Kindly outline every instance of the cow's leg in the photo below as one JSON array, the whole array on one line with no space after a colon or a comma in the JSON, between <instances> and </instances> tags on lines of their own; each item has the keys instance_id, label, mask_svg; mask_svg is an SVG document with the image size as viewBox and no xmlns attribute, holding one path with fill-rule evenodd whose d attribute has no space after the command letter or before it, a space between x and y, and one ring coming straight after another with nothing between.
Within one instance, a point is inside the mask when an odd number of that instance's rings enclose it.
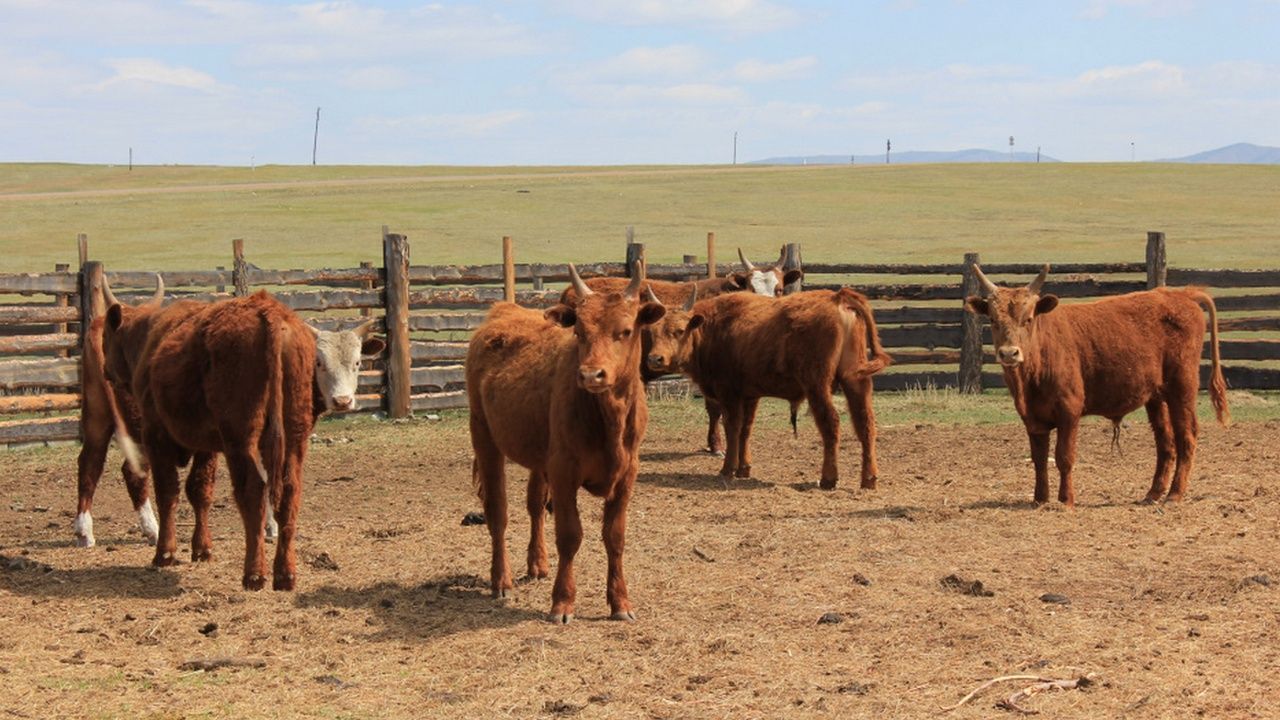
<instances>
[{"instance_id":1,"label":"cow's leg","mask_svg":"<svg viewBox=\"0 0 1280 720\"><path fill-rule=\"evenodd\" d=\"M160 567L172 565L177 562L176 551L176 512L180 491L178 468L177 450L167 438L157 433L147 437L148 458L150 462L159 519L158 535L153 565Z\"/></svg>"},{"instance_id":2,"label":"cow's leg","mask_svg":"<svg viewBox=\"0 0 1280 720\"><path fill-rule=\"evenodd\" d=\"M750 478L752 461L749 443L750 436L759 403L759 398L752 397L744 400L743 405L743 413L740 425L738 448L738 461L735 473L737 478Z\"/></svg>"},{"instance_id":3,"label":"cow's leg","mask_svg":"<svg viewBox=\"0 0 1280 720\"><path fill-rule=\"evenodd\" d=\"M834 489L838 482L839 417L831 397L830 387L824 384L810 390L807 397L812 415L823 441L823 458L820 483L821 489Z\"/></svg>"},{"instance_id":4,"label":"cow's leg","mask_svg":"<svg viewBox=\"0 0 1280 720\"><path fill-rule=\"evenodd\" d=\"M724 418L725 432L727 443L721 470L719 474L724 477L732 477L738 466L741 449L740 443L744 409L740 398L735 398L722 403Z\"/></svg>"},{"instance_id":5,"label":"cow's leg","mask_svg":"<svg viewBox=\"0 0 1280 720\"><path fill-rule=\"evenodd\" d=\"M296 554L294 542L296 537L296 522L301 501L303 468L306 438L311 433L307 432L301 441L293 444L302 446L286 449L286 461L279 491L270 493L277 524L277 543L273 567L273 580L272 589L278 591L293 591L296 585Z\"/></svg>"},{"instance_id":6,"label":"cow's leg","mask_svg":"<svg viewBox=\"0 0 1280 720\"><path fill-rule=\"evenodd\" d=\"M878 469L875 446L877 433L872 402L872 393L873 387L871 378L861 378L842 382L854 431L860 442L862 455L860 487L864 489L875 489L878 477Z\"/></svg>"},{"instance_id":7,"label":"cow's leg","mask_svg":"<svg viewBox=\"0 0 1280 720\"><path fill-rule=\"evenodd\" d=\"M1030 448L1035 474L1035 480L1034 503L1039 504L1047 503L1049 499L1048 460L1050 440L1049 431L1041 432L1034 432L1027 430L1030 443Z\"/></svg>"},{"instance_id":8,"label":"cow's leg","mask_svg":"<svg viewBox=\"0 0 1280 720\"><path fill-rule=\"evenodd\" d=\"M548 486L545 471L530 471L527 492L527 508L531 523L530 540L527 555L527 563L528 577L532 579L540 579L548 576L549 566L544 535L545 521L547 513Z\"/></svg>"},{"instance_id":9,"label":"cow's leg","mask_svg":"<svg viewBox=\"0 0 1280 720\"><path fill-rule=\"evenodd\" d=\"M552 495L556 542L558 553L558 567L552 597L553 602L549 617L551 623L568 624L573 619L576 591L573 562L582 540L582 529L577 503L577 484L574 479L572 466L559 468L552 466L548 475Z\"/></svg>"},{"instance_id":10,"label":"cow's leg","mask_svg":"<svg viewBox=\"0 0 1280 720\"><path fill-rule=\"evenodd\" d=\"M209 525L209 512L212 502L217 464L216 453L201 452L194 455L186 483L186 495L193 508L195 519L195 525L191 541L192 562L208 561L212 559L212 543Z\"/></svg>"},{"instance_id":11,"label":"cow's leg","mask_svg":"<svg viewBox=\"0 0 1280 720\"><path fill-rule=\"evenodd\" d=\"M258 465L248 452L239 448L229 449L225 457L233 488L233 492L245 531L245 554L242 584L245 590L261 590L265 584L265 577L264 516L267 479L258 472Z\"/></svg>"},{"instance_id":12,"label":"cow's leg","mask_svg":"<svg viewBox=\"0 0 1280 720\"><path fill-rule=\"evenodd\" d=\"M623 557L627 517L627 510L637 469L633 466L628 475L604 504L603 527L603 539L607 555L607 597L611 610L611 620L634 621L635 617L629 600L623 567Z\"/></svg>"},{"instance_id":13,"label":"cow's leg","mask_svg":"<svg viewBox=\"0 0 1280 720\"><path fill-rule=\"evenodd\" d=\"M723 456L725 449L724 441L721 436L721 430L720 426L723 410L719 402L704 394L704 405L708 420L707 441L706 452L713 455Z\"/></svg>"},{"instance_id":14,"label":"cow's leg","mask_svg":"<svg viewBox=\"0 0 1280 720\"><path fill-rule=\"evenodd\" d=\"M1060 478L1058 500L1069 508L1074 508L1075 498L1072 473L1076 453L1076 447L1079 417L1074 417L1065 418L1059 423L1055 454L1055 461L1058 467Z\"/></svg>"},{"instance_id":15,"label":"cow's leg","mask_svg":"<svg viewBox=\"0 0 1280 720\"><path fill-rule=\"evenodd\" d=\"M1196 411L1196 393L1198 386L1198 368L1192 367L1190 377L1182 379L1178 386L1170 388L1166 395L1174 445L1177 453L1176 464L1171 485L1165 500L1169 502L1177 502L1183 499L1194 459L1197 444L1198 422Z\"/></svg>"},{"instance_id":16,"label":"cow's leg","mask_svg":"<svg viewBox=\"0 0 1280 720\"><path fill-rule=\"evenodd\" d=\"M505 472L505 460L489 432L487 424L479 413L473 412L470 419L471 438L474 452L473 471L479 496L482 503L487 528L491 537L492 554L491 561L491 589L494 598L506 599L514 588L508 561L505 535L508 519L507 490Z\"/></svg>"},{"instance_id":17,"label":"cow's leg","mask_svg":"<svg viewBox=\"0 0 1280 720\"><path fill-rule=\"evenodd\" d=\"M1176 451L1168 404L1162 399L1157 398L1148 402L1145 407L1153 433L1156 447L1156 465L1151 487L1142 502L1150 504L1159 501L1169 488L1170 476Z\"/></svg>"},{"instance_id":18,"label":"cow's leg","mask_svg":"<svg viewBox=\"0 0 1280 720\"><path fill-rule=\"evenodd\" d=\"M138 518L140 530L149 545L155 545L158 537L158 522L149 492L147 465L143 461L143 473L134 472L127 461L122 463L121 472L125 482L126 488Z\"/></svg>"},{"instance_id":19,"label":"cow's leg","mask_svg":"<svg viewBox=\"0 0 1280 720\"><path fill-rule=\"evenodd\" d=\"M90 403L86 401L81 425L84 431L83 444L78 459L78 499L75 523L75 542L78 547L93 547L96 543L93 529L92 506L96 488L101 477L109 444L113 429L109 418L96 417L102 412L92 413Z\"/></svg>"}]
</instances>

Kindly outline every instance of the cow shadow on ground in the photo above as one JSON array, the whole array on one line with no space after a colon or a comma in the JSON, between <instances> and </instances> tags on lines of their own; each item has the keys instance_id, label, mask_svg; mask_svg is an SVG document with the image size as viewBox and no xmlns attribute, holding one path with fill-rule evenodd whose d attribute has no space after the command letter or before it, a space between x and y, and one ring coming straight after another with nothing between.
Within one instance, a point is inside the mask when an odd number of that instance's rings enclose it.
<instances>
[{"instance_id":1,"label":"cow shadow on ground","mask_svg":"<svg viewBox=\"0 0 1280 720\"><path fill-rule=\"evenodd\" d=\"M912 521L920 514L925 512L925 508L919 506L905 505L894 505L890 506L868 508L850 511L842 514L843 517L867 519L898 520Z\"/></svg>"},{"instance_id":2,"label":"cow shadow on ground","mask_svg":"<svg viewBox=\"0 0 1280 720\"><path fill-rule=\"evenodd\" d=\"M50 599L69 599L103 597L154 599L165 599L178 596L183 592L179 584L179 574L173 571L146 566L118 566L62 569L38 563L33 563L20 569L7 569L8 565L0 563L0 589L22 596Z\"/></svg>"},{"instance_id":3,"label":"cow shadow on ground","mask_svg":"<svg viewBox=\"0 0 1280 720\"><path fill-rule=\"evenodd\" d=\"M965 510L1007 510L1030 511L1040 510L1052 506L1052 504L1037 505L1034 501L1023 499L987 499L964 503L958 506Z\"/></svg>"},{"instance_id":4,"label":"cow shadow on ground","mask_svg":"<svg viewBox=\"0 0 1280 720\"><path fill-rule=\"evenodd\" d=\"M713 491L722 492L730 490L761 490L775 487L774 484L751 478L728 478L715 474L669 473L640 473L637 477L638 482L655 486L686 490Z\"/></svg>"},{"instance_id":5,"label":"cow shadow on ground","mask_svg":"<svg viewBox=\"0 0 1280 720\"><path fill-rule=\"evenodd\" d=\"M371 614L371 623L382 628L369 637L375 640L426 640L480 629L509 627L534 620L545 621L546 614L494 600L490 593L489 582L475 575L459 574L438 577L416 585L407 585L392 581L383 581L359 587L328 585L298 594L294 603L300 608L316 608L365 611ZM515 592L527 592L519 587Z\"/></svg>"},{"instance_id":6,"label":"cow shadow on ground","mask_svg":"<svg viewBox=\"0 0 1280 720\"><path fill-rule=\"evenodd\" d=\"M713 455L703 450L691 450L686 452L674 451L664 451L644 452L640 453L639 458L641 462L660 462L684 460L695 458L705 458L709 460L721 460L724 455Z\"/></svg>"}]
</instances>

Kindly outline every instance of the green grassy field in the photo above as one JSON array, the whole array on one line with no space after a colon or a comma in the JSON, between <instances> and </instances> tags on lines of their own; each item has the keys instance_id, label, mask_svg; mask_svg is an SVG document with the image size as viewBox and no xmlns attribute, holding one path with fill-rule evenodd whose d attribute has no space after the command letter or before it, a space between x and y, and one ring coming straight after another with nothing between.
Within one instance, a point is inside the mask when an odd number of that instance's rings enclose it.
<instances>
[{"instance_id":1,"label":"green grassy field","mask_svg":"<svg viewBox=\"0 0 1280 720\"><path fill-rule=\"evenodd\" d=\"M230 264L230 239L244 237L251 261L262 267L337 267L380 258L379 232L383 224L410 237L415 264L499 262L501 235L514 236L518 261L619 260L626 226L632 225L654 261L673 261L687 253L704 256L706 231L718 232L720 260L731 260L736 245L767 261L781 242L801 242L806 261L919 262L958 261L964 252L976 249L986 261L1105 261L1142 260L1146 230L1165 230L1173 267L1274 267L1280 240L1280 167L1137 164L1013 164L797 167L458 168L454 167L143 167L0 164L0 272L39 271L76 259L75 233L89 233L93 256L119 269L201 269Z\"/></svg>"}]
</instances>

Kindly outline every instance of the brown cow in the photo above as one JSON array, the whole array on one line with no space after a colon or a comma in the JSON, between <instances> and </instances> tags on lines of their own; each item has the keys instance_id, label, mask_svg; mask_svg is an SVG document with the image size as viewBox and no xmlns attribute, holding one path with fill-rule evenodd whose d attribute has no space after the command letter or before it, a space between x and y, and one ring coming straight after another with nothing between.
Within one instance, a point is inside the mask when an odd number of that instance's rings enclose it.
<instances>
[{"instance_id":1,"label":"brown cow","mask_svg":"<svg viewBox=\"0 0 1280 720\"><path fill-rule=\"evenodd\" d=\"M1124 415L1144 406L1156 437L1157 459L1152 486L1143 501L1154 502L1167 492L1168 502L1183 499L1197 443L1196 397L1205 329L1204 309L1208 310L1211 325L1212 365L1210 396L1219 423L1227 424L1229 417L1219 353L1216 308L1211 297L1198 288L1163 288L1061 307L1055 294L1041 293L1049 268L1048 264L1027 287L1000 288L975 267L986 297L967 297L966 309L990 319L994 347L1014 403L1028 434L1036 476L1035 503L1046 503L1049 497L1047 465L1050 430L1058 430L1055 458L1060 476L1058 499L1069 507L1074 506L1075 494L1072 479L1078 425L1082 415L1101 415L1118 424ZM1176 457L1176 470L1170 487L1170 465Z\"/></svg>"},{"instance_id":2,"label":"brown cow","mask_svg":"<svg viewBox=\"0 0 1280 720\"><path fill-rule=\"evenodd\" d=\"M799 401L807 400L824 442L824 455L820 485L824 490L836 487L839 419L831 398L833 387L839 387L846 396L853 424L862 446L861 488L875 488L878 472L875 454L875 422L871 403L873 375L892 362L881 345L871 309L865 297L847 287L838 291L820 290L801 292L772 301L753 294L732 294L697 302L690 311L680 311L667 324L678 338L675 365L724 407L728 447L720 474L749 478L751 465L749 437L759 399L766 396L788 399L794 408Z\"/></svg>"},{"instance_id":3,"label":"brown cow","mask_svg":"<svg viewBox=\"0 0 1280 720\"><path fill-rule=\"evenodd\" d=\"M118 303L108 310L104 334L107 377L117 386L128 386L141 411L142 436L153 475L160 521L154 565L163 566L175 563L175 514L178 491L177 468L189 461L203 462L219 451L225 456L246 535L243 587L256 591L265 585L264 512L268 490L280 529L271 586L277 590L293 590L296 581L295 536L303 463L314 419L316 346L314 333L291 311L263 291L254 295L211 304L181 301L141 317L127 317Z\"/></svg>"},{"instance_id":4,"label":"brown cow","mask_svg":"<svg viewBox=\"0 0 1280 720\"><path fill-rule=\"evenodd\" d=\"M576 498L580 487L604 499L603 537L608 559L607 596L613 620L634 620L622 566L627 507L638 471L638 448L646 428L648 412L640 374L640 328L663 317L662 305L638 301L644 270L638 266L623 293L596 293L584 284L571 264L571 279L580 300L572 306L561 305L542 313L507 303L497 303L470 341L466 367L475 478L492 542L491 585L495 597L505 598L513 587L506 549L507 502L504 464L507 458L530 469L527 505L532 520L527 569L533 579L547 576L547 558L543 537L544 507L550 486L559 561L550 614L552 622L567 623L573 618L576 593L573 560L583 538Z\"/></svg>"}]
</instances>

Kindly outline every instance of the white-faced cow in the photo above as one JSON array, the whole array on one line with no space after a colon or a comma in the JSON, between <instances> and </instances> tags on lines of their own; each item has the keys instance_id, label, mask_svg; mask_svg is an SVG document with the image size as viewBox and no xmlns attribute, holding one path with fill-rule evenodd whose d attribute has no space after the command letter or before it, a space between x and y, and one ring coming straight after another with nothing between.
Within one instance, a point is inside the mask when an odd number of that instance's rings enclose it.
<instances>
[{"instance_id":1,"label":"white-faced cow","mask_svg":"<svg viewBox=\"0 0 1280 720\"><path fill-rule=\"evenodd\" d=\"M1203 310L1209 313L1212 344L1212 368L1209 391L1218 421L1226 425L1229 415L1219 353L1216 308L1211 297L1198 288L1163 288L1078 304L1059 305L1057 296L1042 292L1049 268L1048 264L1027 287L999 288L975 267L984 295L966 298L967 309L990 319L993 342L1008 387L1029 438L1036 479L1034 502L1045 503L1050 498L1047 463L1050 431L1057 430L1055 458L1060 478L1058 500L1069 507L1076 503L1072 478L1079 420L1083 415L1100 415L1117 423L1128 413L1144 406L1154 432L1157 455L1154 477L1145 502L1183 499L1197 443L1196 399L1206 323ZM1176 459L1171 486L1169 474Z\"/></svg>"},{"instance_id":2,"label":"white-faced cow","mask_svg":"<svg viewBox=\"0 0 1280 720\"><path fill-rule=\"evenodd\" d=\"M569 266L577 298L573 305L559 305L542 313L507 303L497 303L470 341L466 367L475 478L492 542L491 584L495 597L506 597L513 587L505 540L507 517L505 462L508 458L530 470L527 505L532 519L527 569L531 578L545 577L548 571L543 531L548 485L553 506L559 565L552 594L551 621L566 624L574 615L576 592L573 560L583 538L576 497L580 488L604 499L603 537L608 561L607 596L613 620L634 620L622 564L627 508L638 471L638 448L647 426L648 413L640 372L640 329L662 318L664 307L638 299L644 272L638 263L631 281L621 293L593 292Z\"/></svg>"}]
</instances>

